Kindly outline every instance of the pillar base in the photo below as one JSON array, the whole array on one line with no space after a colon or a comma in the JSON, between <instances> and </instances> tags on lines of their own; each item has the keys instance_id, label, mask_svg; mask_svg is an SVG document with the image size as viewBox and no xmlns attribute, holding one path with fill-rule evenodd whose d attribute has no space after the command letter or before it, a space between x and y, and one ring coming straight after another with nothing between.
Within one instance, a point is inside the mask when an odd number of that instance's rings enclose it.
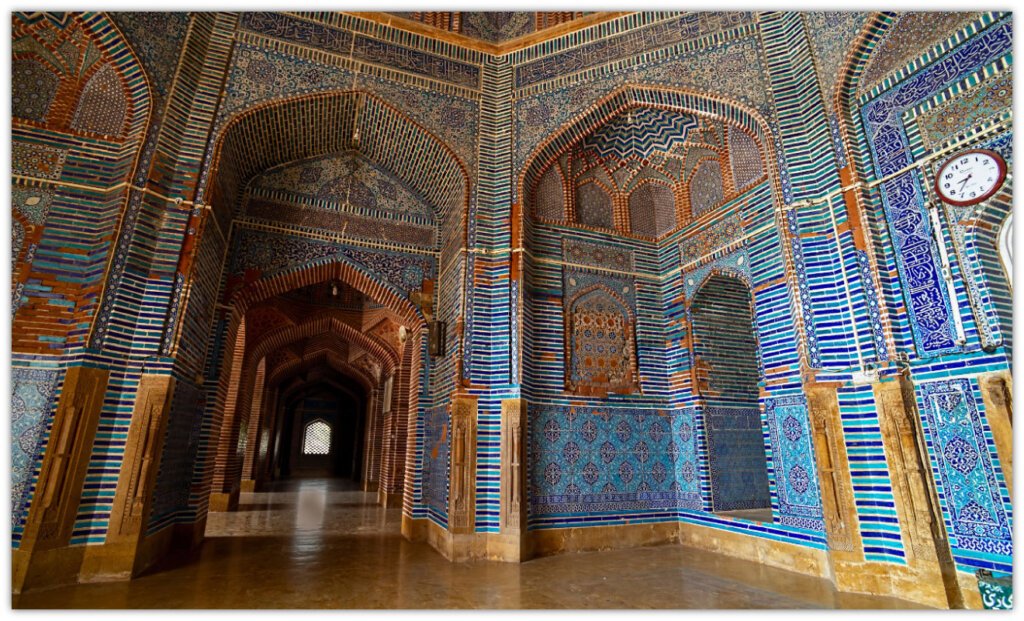
<instances>
[{"instance_id":1,"label":"pillar base","mask_svg":"<svg viewBox=\"0 0 1024 621\"><path fill-rule=\"evenodd\" d=\"M389 493L382 490L378 490L378 504L386 508L398 506L399 508L402 504L403 498L403 493L399 492Z\"/></svg>"},{"instance_id":2,"label":"pillar base","mask_svg":"<svg viewBox=\"0 0 1024 621\"><path fill-rule=\"evenodd\" d=\"M26 590L66 585L77 583L84 553L86 546L67 546L44 550L30 551L19 549L12 550L12 593L20 593Z\"/></svg>"},{"instance_id":3,"label":"pillar base","mask_svg":"<svg viewBox=\"0 0 1024 621\"><path fill-rule=\"evenodd\" d=\"M239 491L236 490L229 493L217 492L211 492L209 499L209 511L224 512L237 510L239 502Z\"/></svg>"},{"instance_id":4,"label":"pillar base","mask_svg":"<svg viewBox=\"0 0 1024 621\"><path fill-rule=\"evenodd\" d=\"M488 533L476 533L458 534L450 532L429 519L411 519L403 515L402 526L402 533L405 538L411 541L427 543L449 561L456 562L479 560L486 560L504 562L524 562L533 556L524 538L519 535Z\"/></svg>"}]
</instances>

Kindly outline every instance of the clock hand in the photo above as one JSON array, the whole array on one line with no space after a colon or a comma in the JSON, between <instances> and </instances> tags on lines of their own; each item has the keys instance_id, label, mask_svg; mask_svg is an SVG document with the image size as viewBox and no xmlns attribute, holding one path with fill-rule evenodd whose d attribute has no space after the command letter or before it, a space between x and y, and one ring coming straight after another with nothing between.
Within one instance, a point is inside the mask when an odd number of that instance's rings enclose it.
<instances>
[{"instance_id":1,"label":"clock hand","mask_svg":"<svg viewBox=\"0 0 1024 621\"><path fill-rule=\"evenodd\" d=\"M961 191L963 191L963 187L964 189L966 183L970 180L973 175L969 174L961 183Z\"/></svg>"}]
</instances>

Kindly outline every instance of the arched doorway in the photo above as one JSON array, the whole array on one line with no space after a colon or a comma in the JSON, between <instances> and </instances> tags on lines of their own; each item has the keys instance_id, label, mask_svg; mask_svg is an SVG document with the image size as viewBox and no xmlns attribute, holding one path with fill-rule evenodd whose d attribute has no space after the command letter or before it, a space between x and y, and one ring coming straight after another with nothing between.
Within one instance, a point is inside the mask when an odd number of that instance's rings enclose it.
<instances>
[{"instance_id":1,"label":"arched doorway","mask_svg":"<svg viewBox=\"0 0 1024 621\"><path fill-rule=\"evenodd\" d=\"M757 333L749 287L739 278L724 274L714 274L704 282L694 297L689 310L692 332L692 344L696 390L703 402L703 415L711 493L711 509L716 512L740 510L769 510L749 514L771 521L771 508L764 438L758 401L760 380Z\"/></svg>"},{"instance_id":2,"label":"arched doorway","mask_svg":"<svg viewBox=\"0 0 1024 621\"><path fill-rule=\"evenodd\" d=\"M358 90L314 94L266 102L239 113L218 129L208 180L200 193L210 206L196 227L200 238L187 249L182 261L195 275L177 347L193 346L205 320L212 323L205 349L205 409L188 502L198 530L207 511L234 510L242 493L256 493L277 481L300 474L331 475L385 507L401 507L400 520L410 520L422 501L420 404L444 404L446 375L456 375L461 333L449 328L443 356L427 358L426 330L429 320L454 324L462 309L463 272L456 252L464 242L469 180L461 161L442 142L381 97ZM329 468L302 466L303 417L315 401L354 413L331 423L332 450L343 449ZM414 150L421 158L402 157Z\"/></svg>"},{"instance_id":3,"label":"arched doorway","mask_svg":"<svg viewBox=\"0 0 1024 621\"><path fill-rule=\"evenodd\" d=\"M729 317L751 339L733 367L726 350L718 383L728 386L732 372L745 378L738 393L727 387L712 395L712 387L697 388L693 365L708 363L688 356L691 339L702 338L686 317L698 288L711 269L727 263L749 273L751 257L783 267L792 259L785 234L770 233L783 252L769 258L744 246L744 219L776 219L782 232L781 214L770 206L781 201L781 187L768 127L756 111L707 93L629 83L609 93L538 144L527 159L517 189L522 199L522 227L513 233L523 248L523 388L529 398L531 523L539 530L554 524L584 528L590 525L579 515L611 515L647 519L658 510L754 511L738 517L771 522L766 436L762 436L760 377L750 284L740 279L742 312ZM787 326L795 343L786 363L798 368L807 354L800 317ZM706 422L716 424L716 477L708 477ZM699 322L713 305L699 299L695 306ZM740 469L727 472L730 453L742 461ZM776 285L795 294L797 282L782 280Z\"/></svg>"}]
</instances>

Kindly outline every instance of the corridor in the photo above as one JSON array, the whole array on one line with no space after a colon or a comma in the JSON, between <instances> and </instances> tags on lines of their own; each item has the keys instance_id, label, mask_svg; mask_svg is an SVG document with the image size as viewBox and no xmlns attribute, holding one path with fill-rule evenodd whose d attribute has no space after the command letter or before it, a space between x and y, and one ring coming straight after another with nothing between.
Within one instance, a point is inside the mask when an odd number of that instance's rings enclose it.
<instances>
[{"instance_id":1,"label":"corridor","mask_svg":"<svg viewBox=\"0 0 1024 621\"><path fill-rule=\"evenodd\" d=\"M237 512L210 513L205 542L196 558L175 558L131 582L88 584L30 592L14 599L15 608L240 608L395 608L399 609L480 608L639 608L914 608L912 603L881 597L837 594L826 581L679 546L669 546L571 554L535 559L522 564L490 562L450 563L424 543L410 543L400 535L401 507L383 509L374 503L376 495L359 491L352 483L337 479L301 479L276 482L268 492L244 494Z\"/></svg>"}]
</instances>

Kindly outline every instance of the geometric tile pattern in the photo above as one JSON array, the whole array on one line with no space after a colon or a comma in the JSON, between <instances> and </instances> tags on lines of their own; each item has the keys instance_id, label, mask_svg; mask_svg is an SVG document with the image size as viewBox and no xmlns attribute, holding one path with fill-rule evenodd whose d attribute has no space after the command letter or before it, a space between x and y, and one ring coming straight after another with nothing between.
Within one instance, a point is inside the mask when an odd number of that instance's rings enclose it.
<instances>
[{"instance_id":1,"label":"geometric tile pattern","mask_svg":"<svg viewBox=\"0 0 1024 621\"><path fill-rule=\"evenodd\" d=\"M659 183L652 182L642 184L629 195L630 232L648 237L655 238L672 231L676 226L676 209L675 200L671 188Z\"/></svg>"},{"instance_id":2,"label":"geometric tile pattern","mask_svg":"<svg viewBox=\"0 0 1024 621\"><path fill-rule=\"evenodd\" d=\"M675 474L683 454L679 448L680 438L672 432L671 418L665 412L638 409L547 406L529 406L530 423L529 461L531 468L528 485L532 514L564 513L579 514L614 511L622 512L674 508L692 498L692 493L688 496L676 481ZM695 459L694 453L687 453L690 460ZM692 469L697 464L688 461Z\"/></svg>"},{"instance_id":3,"label":"geometric tile pattern","mask_svg":"<svg viewBox=\"0 0 1024 621\"><path fill-rule=\"evenodd\" d=\"M825 530L813 447L810 435L809 415L805 397L800 394L764 400L765 414L771 442L773 466L781 523L797 527L820 531Z\"/></svg>"},{"instance_id":4,"label":"geometric tile pattern","mask_svg":"<svg viewBox=\"0 0 1024 621\"><path fill-rule=\"evenodd\" d=\"M1011 557L1013 549L1009 519L1005 507L1004 487L997 482L991 442L978 410L973 382L967 378L923 383L918 388L920 401L927 419L927 430L930 437L930 453L941 489L941 494L949 520L947 524L954 547L965 551Z\"/></svg>"},{"instance_id":5,"label":"geometric tile pattern","mask_svg":"<svg viewBox=\"0 0 1024 621\"><path fill-rule=\"evenodd\" d=\"M648 26L643 30L631 32L614 37L600 38L591 43L574 47L556 55L519 65L515 74L517 87L521 87L592 66L643 53L655 46L664 46L720 31L739 27L751 20L751 13L716 13L710 16L693 13L687 14L676 19ZM551 49L556 43L550 42L533 54L543 54L544 47Z\"/></svg>"},{"instance_id":6,"label":"geometric tile pattern","mask_svg":"<svg viewBox=\"0 0 1024 621\"><path fill-rule=\"evenodd\" d=\"M692 217L696 218L711 210L723 200L724 196L722 174L720 163L715 160L705 160L697 168L691 178L689 187L691 212Z\"/></svg>"},{"instance_id":7,"label":"geometric tile pattern","mask_svg":"<svg viewBox=\"0 0 1024 621\"><path fill-rule=\"evenodd\" d=\"M565 219L565 192L562 180L562 176L557 165L552 165L540 178L530 204L534 204L534 209L537 216L544 219L554 221L561 221Z\"/></svg>"},{"instance_id":8,"label":"geometric tile pattern","mask_svg":"<svg viewBox=\"0 0 1024 621\"><path fill-rule=\"evenodd\" d=\"M633 158L641 161L649 158L657 151L668 153L686 141L688 131L698 126L694 116L673 111L646 107L641 107L622 112L585 139L583 148L592 148L601 158L616 160Z\"/></svg>"},{"instance_id":9,"label":"geometric tile pattern","mask_svg":"<svg viewBox=\"0 0 1024 621\"><path fill-rule=\"evenodd\" d=\"M13 367L11 373L12 392L11 419L11 499L12 525L15 548L20 537L34 485L33 478L41 464L42 450L47 439L51 413L56 399L61 371Z\"/></svg>"},{"instance_id":10,"label":"geometric tile pattern","mask_svg":"<svg viewBox=\"0 0 1024 621\"><path fill-rule=\"evenodd\" d=\"M72 129L113 136L120 134L126 120L127 104L120 79L112 65L106 63L94 73L85 86L71 123Z\"/></svg>"},{"instance_id":11,"label":"geometric tile pattern","mask_svg":"<svg viewBox=\"0 0 1024 621\"><path fill-rule=\"evenodd\" d=\"M718 511L771 507L760 413L757 408L740 408L709 406L704 410L704 417L711 484L712 510Z\"/></svg>"},{"instance_id":12,"label":"geometric tile pattern","mask_svg":"<svg viewBox=\"0 0 1024 621\"><path fill-rule=\"evenodd\" d=\"M857 34L868 16L866 12L841 11L843 12L828 11L830 12L809 12L804 14L812 50L815 56L819 82L824 101L828 102L832 101L833 90L839 73L852 40Z\"/></svg>"},{"instance_id":13,"label":"geometric tile pattern","mask_svg":"<svg viewBox=\"0 0 1024 621\"><path fill-rule=\"evenodd\" d=\"M591 182L577 187L576 195L577 219L580 224L592 227L610 229L614 228L614 222L612 202L610 195L596 182Z\"/></svg>"},{"instance_id":14,"label":"geometric tile pattern","mask_svg":"<svg viewBox=\"0 0 1024 621\"><path fill-rule=\"evenodd\" d=\"M729 127L729 148L734 182L737 189L741 190L760 178L764 174L763 165L763 158L752 136L737 128Z\"/></svg>"},{"instance_id":15,"label":"geometric tile pattern","mask_svg":"<svg viewBox=\"0 0 1024 621\"><path fill-rule=\"evenodd\" d=\"M56 95L59 84L59 77L46 67L39 59L31 58L15 59L12 63L12 112L15 117L35 121L44 122L51 104Z\"/></svg>"}]
</instances>

